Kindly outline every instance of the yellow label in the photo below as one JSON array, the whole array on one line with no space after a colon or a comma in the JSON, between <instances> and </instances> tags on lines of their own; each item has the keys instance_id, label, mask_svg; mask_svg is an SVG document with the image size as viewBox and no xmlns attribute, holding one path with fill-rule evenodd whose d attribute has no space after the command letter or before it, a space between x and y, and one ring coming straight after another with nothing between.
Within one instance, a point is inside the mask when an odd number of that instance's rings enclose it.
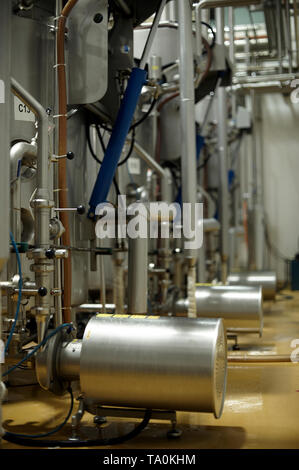
<instances>
[{"instance_id":1,"label":"yellow label","mask_svg":"<svg viewBox=\"0 0 299 470\"><path fill-rule=\"evenodd\" d=\"M96 317L101 318L113 317L114 318L125 318L142 319L159 319L160 317L161 316L151 315L138 315L120 314L108 314L104 313L106 314L97 314Z\"/></svg>"},{"instance_id":2,"label":"yellow label","mask_svg":"<svg viewBox=\"0 0 299 470\"><path fill-rule=\"evenodd\" d=\"M194 285L199 286L212 286L212 284L210 283L197 283Z\"/></svg>"},{"instance_id":3,"label":"yellow label","mask_svg":"<svg viewBox=\"0 0 299 470\"><path fill-rule=\"evenodd\" d=\"M157 65L153 65L152 68L152 70L158 70L159 68Z\"/></svg>"}]
</instances>

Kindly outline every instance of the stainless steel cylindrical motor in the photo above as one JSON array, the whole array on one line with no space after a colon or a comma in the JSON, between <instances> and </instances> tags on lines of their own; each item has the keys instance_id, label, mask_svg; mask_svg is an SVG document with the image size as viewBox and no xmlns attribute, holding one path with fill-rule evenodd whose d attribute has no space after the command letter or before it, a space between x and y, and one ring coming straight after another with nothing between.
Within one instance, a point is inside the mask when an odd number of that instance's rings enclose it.
<instances>
[{"instance_id":1,"label":"stainless steel cylindrical motor","mask_svg":"<svg viewBox=\"0 0 299 470\"><path fill-rule=\"evenodd\" d=\"M262 287L263 296L264 300L274 300L275 298L277 286L277 277L275 272L267 271L254 271L250 272L246 272L234 273L230 274L227 278L227 284L233 286L239 285L248 286Z\"/></svg>"},{"instance_id":2,"label":"stainless steel cylindrical motor","mask_svg":"<svg viewBox=\"0 0 299 470\"><path fill-rule=\"evenodd\" d=\"M258 333L261 337L263 328L262 290L261 287L235 286L217 285L196 285L196 307L198 317L221 318L224 320L224 324L228 332L245 333ZM186 314L188 310L188 299L179 299L175 305L175 314Z\"/></svg>"},{"instance_id":3,"label":"stainless steel cylindrical motor","mask_svg":"<svg viewBox=\"0 0 299 470\"><path fill-rule=\"evenodd\" d=\"M222 411L226 378L226 344L222 320L151 317L119 317L115 316L95 316L89 322L84 333L80 364L80 376L81 390L85 395L106 405L131 406L144 408L212 412L219 418Z\"/></svg>"},{"instance_id":4,"label":"stainless steel cylindrical motor","mask_svg":"<svg viewBox=\"0 0 299 470\"><path fill-rule=\"evenodd\" d=\"M58 381L80 379L81 391L86 398L102 405L167 410L193 411L214 413L217 418L221 416L225 394L227 359L226 340L222 319L203 319L173 318L153 316L99 314L90 319L86 327L83 340L63 341L55 348L50 343L48 347L51 352L51 359L38 360L38 364L54 365ZM41 354L47 355L47 347ZM45 366L40 373L45 375Z\"/></svg>"}]
</instances>

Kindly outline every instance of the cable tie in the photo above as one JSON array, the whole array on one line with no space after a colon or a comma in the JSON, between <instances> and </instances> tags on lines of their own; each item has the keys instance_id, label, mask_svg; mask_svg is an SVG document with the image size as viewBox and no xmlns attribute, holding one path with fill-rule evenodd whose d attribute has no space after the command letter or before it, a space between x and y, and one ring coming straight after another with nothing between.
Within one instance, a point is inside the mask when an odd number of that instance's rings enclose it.
<instances>
[{"instance_id":1,"label":"cable tie","mask_svg":"<svg viewBox=\"0 0 299 470\"><path fill-rule=\"evenodd\" d=\"M51 117L56 118L63 117L67 117L67 114L56 114L58 115L54 115Z\"/></svg>"}]
</instances>

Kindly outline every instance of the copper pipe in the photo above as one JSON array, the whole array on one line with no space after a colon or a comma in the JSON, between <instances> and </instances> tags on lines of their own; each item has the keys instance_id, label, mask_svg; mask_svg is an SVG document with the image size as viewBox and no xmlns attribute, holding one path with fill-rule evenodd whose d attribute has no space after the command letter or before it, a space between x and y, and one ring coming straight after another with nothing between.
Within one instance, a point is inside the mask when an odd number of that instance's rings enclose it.
<instances>
[{"instance_id":1,"label":"copper pipe","mask_svg":"<svg viewBox=\"0 0 299 470\"><path fill-rule=\"evenodd\" d=\"M58 20L57 41L57 60L58 90L59 113L58 122L58 155L65 155L67 151L67 98L65 62L65 48L64 44L65 38L65 26L67 18L78 0L69 0L62 10ZM63 301L63 316L64 322L71 322L71 304L72 282L72 275L71 252L68 257L64 259L64 278ZM67 190L66 159L60 159L58 169L59 203L61 208L68 208ZM70 232L68 212L60 212L61 221L65 229L62 239L63 245L70 246Z\"/></svg>"}]
</instances>

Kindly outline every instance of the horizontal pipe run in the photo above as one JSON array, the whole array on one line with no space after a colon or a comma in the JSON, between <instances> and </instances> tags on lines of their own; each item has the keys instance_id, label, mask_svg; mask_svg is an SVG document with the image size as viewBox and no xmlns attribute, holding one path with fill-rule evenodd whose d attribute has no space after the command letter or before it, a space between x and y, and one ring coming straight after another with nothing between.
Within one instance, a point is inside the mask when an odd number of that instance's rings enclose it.
<instances>
[{"instance_id":1,"label":"horizontal pipe run","mask_svg":"<svg viewBox=\"0 0 299 470\"><path fill-rule=\"evenodd\" d=\"M240 84L255 83L267 81L267 82L284 81L291 81L297 78L299 78L299 74L293 73L291 74L287 73L289 74L285 74L263 75L252 76L240 77L236 77L232 80L234 85Z\"/></svg>"}]
</instances>

